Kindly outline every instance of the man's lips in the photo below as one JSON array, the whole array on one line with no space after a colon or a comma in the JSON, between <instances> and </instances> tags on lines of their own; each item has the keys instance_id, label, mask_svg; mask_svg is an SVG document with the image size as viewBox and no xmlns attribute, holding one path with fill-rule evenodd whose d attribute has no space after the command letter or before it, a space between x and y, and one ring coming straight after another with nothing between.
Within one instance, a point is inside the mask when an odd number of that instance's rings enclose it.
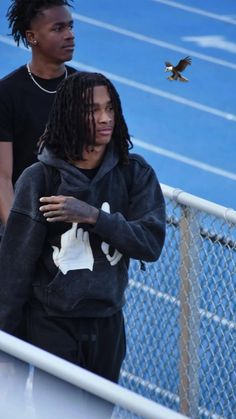
<instances>
[{"instance_id":1,"label":"man's lips","mask_svg":"<svg viewBox=\"0 0 236 419\"><path fill-rule=\"evenodd\" d=\"M107 135L112 133L112 128L101 128L103 129L98 129L97 132L99 134Z\"/></svg>"},{"instance_id":2,"label":"man's lips","mask_svg":"<svg viewBox=\"0 0 236 419\"><path fill-rule=\"evenodd\" d=\"M74 50L75 46L74 44L68 44L70 45L65 45L61 48L68 50Z\"/></svg>"}]
</instances>

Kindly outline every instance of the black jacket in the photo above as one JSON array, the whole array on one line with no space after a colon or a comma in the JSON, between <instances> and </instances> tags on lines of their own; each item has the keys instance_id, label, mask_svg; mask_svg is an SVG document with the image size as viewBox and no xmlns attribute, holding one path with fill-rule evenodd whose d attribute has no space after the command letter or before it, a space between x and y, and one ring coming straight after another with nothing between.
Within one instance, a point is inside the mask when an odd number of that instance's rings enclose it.
<instances>
[{"instance_id":1,"label":"black jacket","mask_svg":"<svg viewBox=\"0 0 236 419\"><path fill-rule=\"evenodd\" d=\"M58 315L68 317L103 317L111 315L120 309L124 303L124 293L128 280L128 267L130 258L153 262L159 258L163 246L165 234L165 208L163 196L155 173L142 157L130 153L130 164L126 166L120 164L116 153L110 144L102 164L92 181L74 166L55 157L45 149L38 159L55 168L58 175L55 185L51 194L69 195L80 199L100 209L99 217L95 226L63 223L47 223L39 210L39 199L47 193L48 185L42 163L35 163L24 171L17 183L14 204L6 228L0 251L0 328L12 333L21 317L23 304L28 300L33 304L43 306L49 315Z\"/></svg>"}]
</instances>

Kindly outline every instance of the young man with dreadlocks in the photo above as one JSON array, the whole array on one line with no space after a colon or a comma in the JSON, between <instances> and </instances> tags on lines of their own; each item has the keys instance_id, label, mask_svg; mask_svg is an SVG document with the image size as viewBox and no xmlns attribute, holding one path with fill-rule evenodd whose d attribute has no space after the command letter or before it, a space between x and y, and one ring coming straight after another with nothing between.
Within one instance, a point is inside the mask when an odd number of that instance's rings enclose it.
<instances>
[{"instance_id":1,"label":"young man with dreadlocks","mask_svg":"<svg viewBox=\"0 0 236 419\"><path fill-rule=\"evenodd\" d=\"M13 199L13 185L23 170L37 160L35 151L37 140L44 131L50 109L59 83L75 70L69 66L65 66L65 62L71 60L74 47L73 22L69 7L70 3L66 0L12 0L7 15L12 35L17 45L21 42L27 47L31 48L32 55L30 61L26 64L0 80L0 221L5 225Z\"/></svg>"},{"instance_id":2,"label":"young man with dreadlocks","mask_svg":"<svg viewBox=\"0 0 236 419\"><path fill-rule=\"evenodd\" d=\"M153 262L160 257L165 235L165 206L160 186L153 169L142 157L128 152L132 145L122 110L119 96L113 84L101 74L81 72L72 75L63 81L57 92L45 133L41 138L41 149L38 157L40 161L25 170L17 182L15 199L7 224L0 252L0 328L14 335L21 316L22 308L26 301L30 304L28 338L29 342L115 382L118 378L126 347L122 308L124 304L124 294L128 279L129 258Z\"/></svg>"}]
</instances>

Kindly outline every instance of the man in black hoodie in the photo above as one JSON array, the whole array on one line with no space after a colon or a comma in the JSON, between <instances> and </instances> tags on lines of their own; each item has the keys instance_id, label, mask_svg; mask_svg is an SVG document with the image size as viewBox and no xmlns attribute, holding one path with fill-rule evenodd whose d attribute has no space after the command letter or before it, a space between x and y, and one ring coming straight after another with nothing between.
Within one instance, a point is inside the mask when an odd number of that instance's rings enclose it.
<instances>
[{"instance_id":1,"label":"man in black hoodie","mask_svg":"<svg viewBox=\"0 0 236 419\"><path fill-rule=\"evenodd\" d=\"M101 74L82 72L73 74L64 80L57 91L45 132L41 139L41 149L38 157L40 161L25 170L17 182L14 204L9 217L0 252L0 328L11 334L16 334L18 322L21 318L24 305L28 303L28 341L35 345L115 382L118 381L121 365L125 355L125 334L122 308L124 304L124 294L128 281L129 258L150 262L159 259L164 242L165 232L165 205L160 186L153 169L141 156L128 153L132 145L122 110L119 95L111 82Z\"/></svg>"}]
</instances>

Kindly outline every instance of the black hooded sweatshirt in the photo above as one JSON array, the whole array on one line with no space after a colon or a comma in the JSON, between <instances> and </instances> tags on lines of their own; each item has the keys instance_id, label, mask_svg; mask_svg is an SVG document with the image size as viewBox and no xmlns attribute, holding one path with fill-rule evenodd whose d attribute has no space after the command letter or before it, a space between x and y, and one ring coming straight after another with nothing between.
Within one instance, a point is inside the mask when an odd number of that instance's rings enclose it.
<instances>
[{"instance_id":1,"label":"black hooded sweatshirt","mask_svg":"<svg viewBox=\"0 0 236 419\"><path fill-rule=\"evenodd\" d=\"M129 165L121 165L114 147L110 144L106 152L104 159L95 176L91 179L74 166L56 157L45 148L39 156L39 161L26 169L17 181L14 203L7 223L0 250L0 329L13 334L21 320L23 306L27 301L33 306L40 305L50 316L73 317L105 317L114 314L124 305L124 293L128 280L129 258L147 261L155 261L159 258L164 243L165 231L165 207L163 195L154 171L141 156L129 153ZM95 225L58 222L48 223L39 210L41 197L48 193L48 185L51 181L50 195L58 195L73 196L100 209L98 220ZM57 174L57 182L53 182L53 175L47 180L43 164L53 167L53 171Z\"/></svg>"}]
</instances>

